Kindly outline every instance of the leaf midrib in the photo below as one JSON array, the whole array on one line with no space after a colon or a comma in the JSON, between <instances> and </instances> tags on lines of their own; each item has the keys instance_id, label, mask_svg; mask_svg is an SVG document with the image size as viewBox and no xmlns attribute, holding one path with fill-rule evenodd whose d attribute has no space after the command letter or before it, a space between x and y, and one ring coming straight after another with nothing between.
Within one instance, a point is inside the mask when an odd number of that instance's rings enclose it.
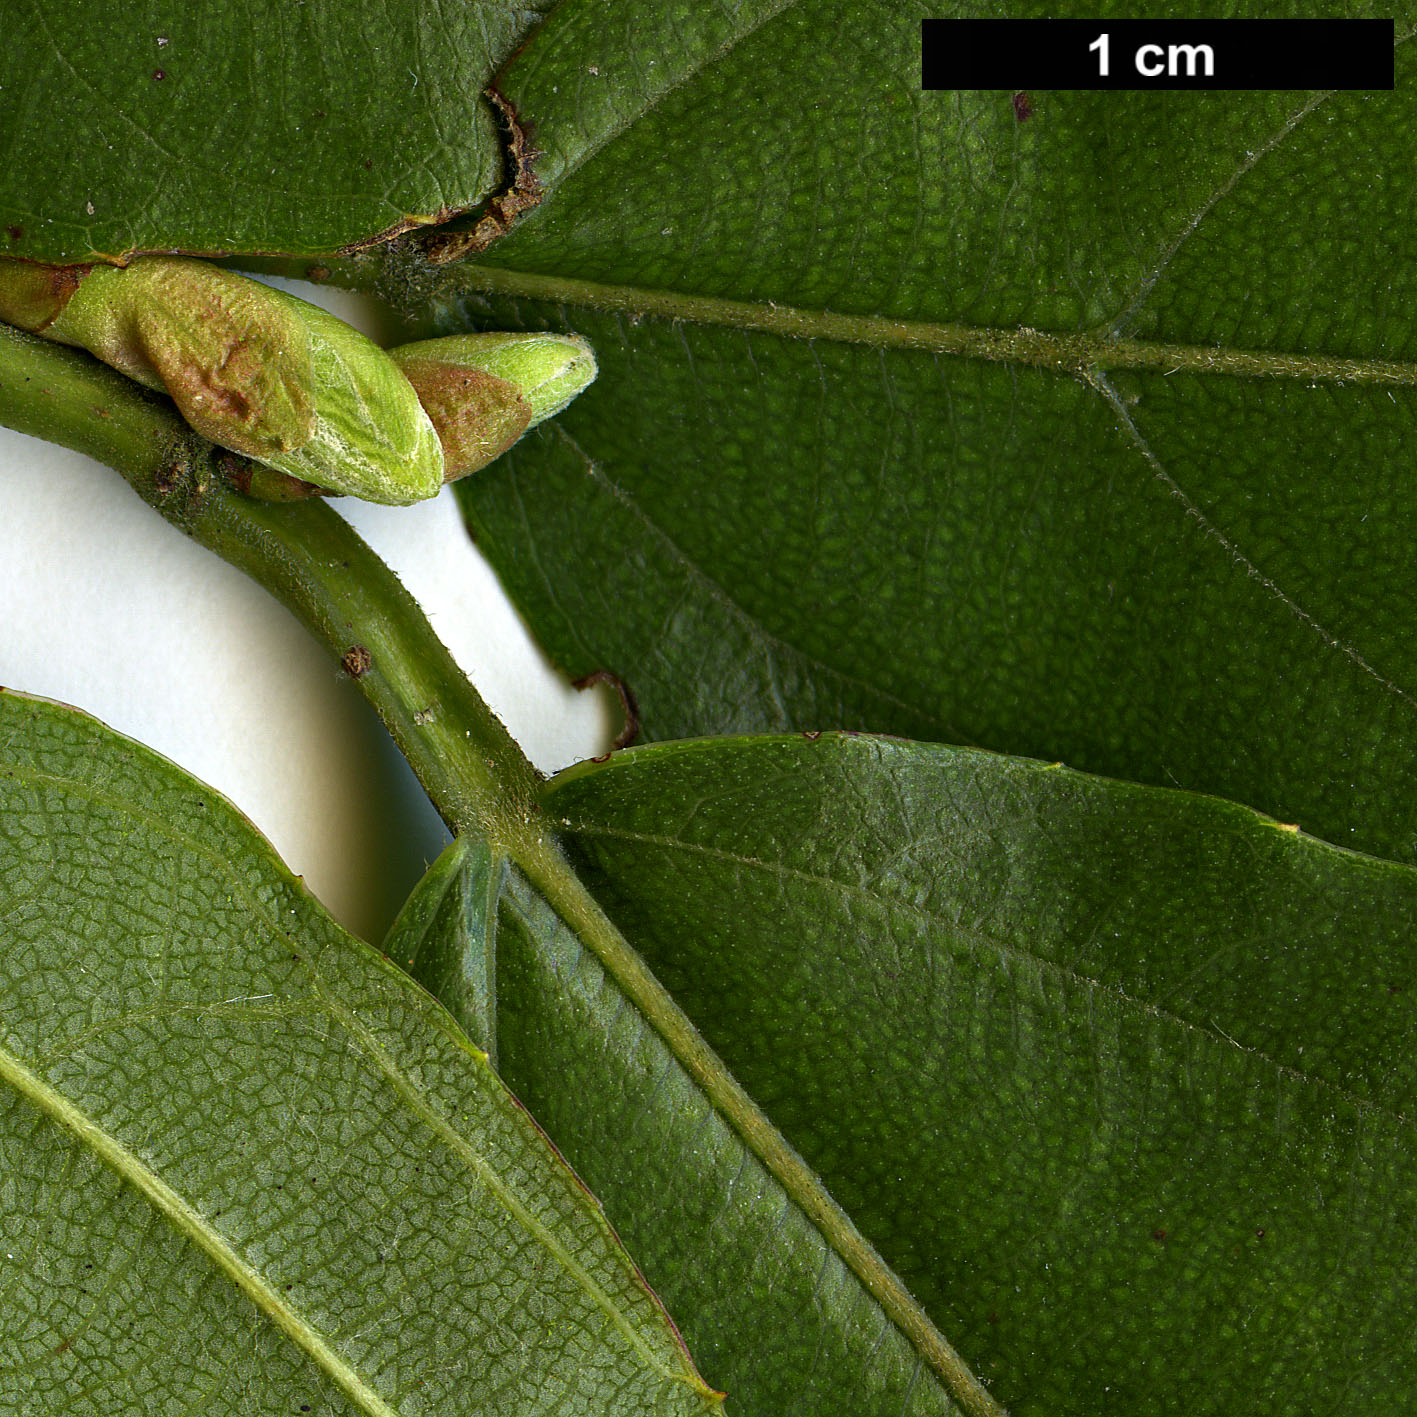
<instances>
[{"instance_id":1,"label":"leaf midrib","mask_svg":"<svg viewBox=\"0 0 1417 1417\"><path fill-rule=\"evenodd\" d=\"M458 287L502 295L583 306L629 317L634 324L644 317L717 326L784 337L862 345L880 350L914 351L1042 368L1074 378L1110 406L1135 450L1170 489L1181 495L1194 515L1198 511L1151 454L1104 374L1129 369L1253 378L1283 378L1318 383L1417 388L1417 362L1371 360L1119 339L1103 327L1075 335L890 319L878 316L842 315L767 302L745 302L630 286L605 284L500 267L469 265L458 274ZM1352 661L1359 670L1414 709L1417 699L1256 567L1207 517L1199 522L1242 562L1253 576L1328 647ZM755 628L760 636L850 683L851 677L825 664L731 603ZM634 512L677 552L671 537L639 508ZM905 705L923 717L940 722L927 705ZM684 562L712 587L714 582L679 553ZM904 703L898 696L876 688L879 697ZM627 493L606 481L614 494L628 502ZM598 468L589 454L576 447L592 469Z\"/></svg>"},{"instance_id":2,"label":"leaf midrib","mask_svg":"<svg viewBox=\"0 0 1417 1417\"><path fill-rule=\"evenodd\" d=\"M1186 372L1246 378L1282 378L1330 383L1417 387L1417 363L1116 338L1104 326L1075 334L890 318L877 315L851 315L766 301L747 301L628 285L610 284L507 267L467 263L458 269L453 289L576 305L635 318L649 317L809 340L862 345L882 350L916 351L1043 368L1083 378L1091 371L1125 369Z\"/></svg>"},{"instance_id":3,"label":"leaf midrib","mask_svg":"<svg viewBox=\"0 0 1417 1417\"><path fill-rule=\"evenodd\" d=\"M975 929L964 929L921 906L879 894L864 886L797 868L660 833L641 832L559 816L558 825L579 836L601 838L703 856L778 877L792 878L830 893L861 898L891 912L910 916L927 926L948 931L974 945L1023 962L1073 986L1115 998L1124 1006L1169 1024L1185 1032L1200 1035L1221 1046L1255 1058L1281 1075L1345 1102L1361 1115L1379 1117L1395 1127L1410 1130L1414 1120L1404 1112L1361 1096L1340 1085L1278 1061L1259 1047L1237 1042L1213 1023L1209 1028L1172 1010L1138 998L1118 987L1078 971L1016 943Z\"/></svg>"},{"instance_id":4,"label":"leaf midrib","mask_svg":"<svg viewBox=\"0 0 1417 1417\"><path fill-rule=\"evenodd\" d=\"M827 1191L821 1181L727 1069L696 1027L597 903L579 875L571 867L554 838L547 837L540 852L531 852L519 862L521 872L576 938L597 959L690 1077L877 1303L918 1354L959 1409L973 1417L1004 1417L1004 1411L934 1324L930 1317Z\"/></svg>"}]
</instances>

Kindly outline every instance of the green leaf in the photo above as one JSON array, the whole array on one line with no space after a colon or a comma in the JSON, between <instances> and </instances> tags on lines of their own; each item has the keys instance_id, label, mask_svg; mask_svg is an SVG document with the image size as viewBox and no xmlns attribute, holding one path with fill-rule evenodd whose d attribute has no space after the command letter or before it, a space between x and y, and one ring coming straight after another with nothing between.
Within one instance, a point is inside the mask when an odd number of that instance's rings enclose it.
<instances>
[{"instance_id":1,"label":"green leaf","mask_svg":"<svg viewBox=\"0 0 1417 1417\"><path fill-rule=\"evenodd\" d=\"M515 868L485 846L463 838L451 845L420 883L384 948L495 1049L501 1074L557 1141L592 1190L609 1206L613 1222L653 1286L671 1307L701 1366L729 1394L731 1411L747 1413L838 1414L843 1392L851 1393L851 1417L940 1417L961 1412L935 1373L888 1316L859 1273L740 1136L606 968Z\"/></svg>"},{"instance_id":2,"label":"green leaf","mask_svg":"<svg viewBox=\"0 0 1417 1417\"><path fill-rule=\"evenodd\" d=\"M0 956L5 1004L0 1021L0 1409L19 1413L177 1411L396 1414L702 1413L717 1404L594 1203L447 1016L401 972L335 926L231 807L161 760L68 709L7 694L0 696Z\"/></svg>"},{"instance_id":3,"label":"green leaf","mask_svg":"<svg viewBox=\"0 0 1417 1417\"><path fill-rule=\"evenodd\" d=\"M572 677L605 668L629 684L650 738L769 729L855 727L971 744L1243 801L1347 846L1417 861L1417 653L1410 630L1417 520L1407 456L1417 430L1417 214L1406 172L1417 111L1410 5L1400 5L1395 93L1035 93L1024 121L1005 92L921 92L918 18L965 6L842 6L826 0L727 11L648 0L558 9L498 80L544 149L541 204L447 280L446 323L572 327L593 340L602 372L594 390L459 492L471 527L543 643ZM1295 0L1263 14L1311 13Z\"/></svg>"},{"instance_id":4,"label":"green leaf","mask_svg":"<svg viewBox=\"0 0 1417 1417\"><path fill-rule=\"evenodd\" d=\"M1417 1084L1412 1048L1417 871L1341 851L1235 805L973 751L839 735L692 742L639 749L561 774L546 797L606 907L709 1041L1012 1413L1404 1413L1410 1408L1417 1298L1411 1117ZM653 1203L637 1181L614 1176L615 1132L578 1098L556 1104L549 1076L532 1095L570 1158L601 1190L612 1220L640 1246L653 1243ZM533 966L543 990L598 1002L602 984L570 948L559 980L554 961L505 967L502 1064L520 1088L550 1030L520 1022ZM617 1032L613 1006L604 1027L611 1072L635 1076L638 1025Z\"/></svg>"},{"instance_id":5,"label":"green leaf","mask_svg":"<svg viewBox=\"0 0 1417 1417\"><path fill-rule=\"evenodd\" d=\"M405 904L383 944L383 952L439 999L471 1038L484 1048L495 1067L497 1063L495 913L507 874L507 858L482 841L466 836L456 838L429 868Z\"/></svg>"},{"instance_id":6,"label":"green leaf","mask_svg":"<svg viewBox=\"0 0 1417 1417\"><path fill-rule=\"evenodd\" d=\"M366 244L400 230L440 220L479 201L500 179L499 141L491 112L480 97L497 63L536 15L537 1L507 6L478 0L403 6L344 0L139 7L70 0L27 0L8 8L0 57L0 132L6 139L0 173L0 253L59 263L122 258L145 249L202 253L325 253Z\"/></svg>"}]
</instances>

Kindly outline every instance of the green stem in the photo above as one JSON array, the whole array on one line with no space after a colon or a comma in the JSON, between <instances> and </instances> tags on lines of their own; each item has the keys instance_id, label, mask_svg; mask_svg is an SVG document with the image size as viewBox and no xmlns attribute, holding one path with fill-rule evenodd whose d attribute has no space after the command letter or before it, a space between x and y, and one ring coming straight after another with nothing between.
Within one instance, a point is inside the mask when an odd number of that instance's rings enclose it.
<instances>
[{"instance_id":1,"label":"green stem","mask_svg":"<svg viewBox=\"0 0 1417 1417\"><path fill-rule=\"evenodd\" d=\"M540 820L538 775L456 665L404 588L352 529L323 501L267 505L231 490L217 470L221 454L187 427L170 404L84 355L0 325L0 422L82 452L112 466L170 522L256 579L280 599L350 671L413 767L432 801L454 832L479 835L516 862L558 915L594 953L723 1116L852 1269L970 1417L997 1417L1001 1410L812 1172L735 1079L590 894Z\"/></svg>"},{"instance_id":2,"label":"green stem","mask_svg":"<svg viewBox=\"0 0 1417 1417\"><path fill-rule=\"evenodd\" d=\"M515 855L539 842L538 775L436 637L412 597L358 535L322 500L277 505L247 498L228 486L217 470L222 454L191 431L169 403L76 351L0 326L0 422L92 456L118 470L147 502L188 535L243 570L276 595L354 677L413 767L430 798L455 833L473 831Z\"/></svg>"}]
</instances>

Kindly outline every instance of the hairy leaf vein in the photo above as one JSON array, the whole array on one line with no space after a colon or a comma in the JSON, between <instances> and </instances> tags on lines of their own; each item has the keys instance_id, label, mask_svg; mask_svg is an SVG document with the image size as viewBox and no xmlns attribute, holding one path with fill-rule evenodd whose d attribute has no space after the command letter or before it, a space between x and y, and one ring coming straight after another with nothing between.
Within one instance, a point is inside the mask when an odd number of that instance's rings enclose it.
<instances>
[{"instance_id":1,"label":"hairy leaf vein","mask_svg":"<svg viewBox=\"0 0 1417 1417\"><path fill-rule=\"evenodd\" d=\"M1315 382L1417 387L1417 363L1122 339L1102 329L1074 334L895 319L878 315L851 315L762 301L747 301L599 282L493 266L467 264L456 272L457 289L579 306L626 315L733 328L785 337L864 345L883 349L912 350L1050 369L1080 378L1098 369L1128 369L1209 374L1243 378L1287 378Z\"/></svg>"},{"instance_id":2,"label":"hairy leaf vein","mask_svg":"<svg viewBox=\"0 0 1417 1417\"><path fill-rule=\"evenodd\" d=\"M1087 380L1106 400L1113 409L1126 436L1157 477L1181 503L1207 536L1212 537L1250 577L1272 594L1328 647L1341 653L1365 673L1412 708L1417 708L1417 698L1380 672L1352 646L1339 639L1308 611L1302 607L1248 557L1201 510L1167 471L1138 428L1127 406L1103 374L1093 371Z\"/></svg>"}]
</instances>

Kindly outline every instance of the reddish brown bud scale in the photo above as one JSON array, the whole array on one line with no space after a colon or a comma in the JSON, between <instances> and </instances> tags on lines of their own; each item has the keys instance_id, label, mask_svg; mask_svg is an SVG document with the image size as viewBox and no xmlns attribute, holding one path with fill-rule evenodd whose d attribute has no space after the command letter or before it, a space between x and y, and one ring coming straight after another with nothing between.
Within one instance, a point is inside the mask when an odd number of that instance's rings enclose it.
<instances>
[{"instance_id":1,"label":"reddish brown bud scale","mask_svg":"<svg viewBox=\"0 0 1417 1417\"><path fill-rule=\"evenodd\" d=\"M459 367L431 358L406 357L398 360L402 371L414 387L444 449L444 482L451 482L485 466L514 444L531 423L532 409L514 384L484 371Z\"/></svg>"},{"instance_id":2,"label":"reddish brown bud scale","mask_svg":"<svg viewBox=\"0 0 1417 1417\"><path fill-rule=\"evenodd\" d=\"M92 270L92 266L57 266L21 261L0 262L0 321L35 334L46 332L64 310L84 277Z\"/></svg>"},{"instance_id":3,"label":"reddish brown bud scale","mask_svg":"<svg viewBox=\"0 0 1417 1417\"><path fill-rule=\"evenodd\" d=\"M561 411L596 378L597 366L589 344L579 336L544 333L483 332L427 340L389 350L389 354L413 386L437 432L443 449L446 482L480 469L511 446L529 428Z\"/></svg>"},{"instance_id":4,"label":"reddish brown bud scale","mask_svg":"<svg viewBox=\"0 0 1417 1417\"><path fill-rule=\"evenodd\" d=\"M310 498L330 495L328 490L266 465L231 454L225 454L217 462L224 477L236 490L262 501L283 502L306 500Z\"/></svg>"},{"instance_id":5,"label":"reddish brown bud scale","mask_svg":"<svg viewBox=\"0 0 1417 1417\"><path fill-rule=\"evenodd\" d=\"M101 265L69 271L0 259L0 318L86 350L134 380L170 395L189 424L210 441L265 464L272 472L250 475L251 494L286 501L310 484L386 503L404 504L434 495L443 482L442 447L410 384L382 350L350 326L303 300L208 263L183 257L147 256L122 267Z\"/></svg>"},{"instance_id":6,"label":"reddish brown bud scale","mask_svg":"<svg viewBox=\"0 0 1417 1417\"><path fill-rule=\"evenodd\" d=\"M290 310L270 300L264 288L246 278L202 262L177 259L147 259L125 269L95 266L49 332L49 337L80 345L136 380L168 392L191 425L211 440L256 458L269 459L304 445L312 437L316 416L309 370L309 339L303 324Z\"/></svg>"},{"instance_id":7,"label":"reddish brown bud scale","mask_svg":"<svg viewBox=\"0 0 1417 1417\"><path fill-rule=\"evenodd\" d=\"M507 450L527 429L560 412L594 380L597 366L589 343L574 334L490 332L451 336L384 351L336 317L289 294L195 259L151 256L126 266L57 267L0 259L0 319L63 343L79 346L138 382L169 393L190 425L209 440L264 465L227 472L239 488L265 500L294 500L321 488L395 505L433 496L442 484L477 470Z\"/></svg>"}]
</instances>

